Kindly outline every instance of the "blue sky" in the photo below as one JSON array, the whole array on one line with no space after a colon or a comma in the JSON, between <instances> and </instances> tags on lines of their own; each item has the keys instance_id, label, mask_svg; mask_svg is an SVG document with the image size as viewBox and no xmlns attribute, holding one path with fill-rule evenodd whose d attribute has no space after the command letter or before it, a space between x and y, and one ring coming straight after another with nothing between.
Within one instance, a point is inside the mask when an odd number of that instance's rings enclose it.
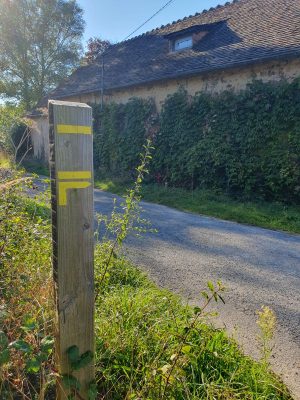
<instances>
[{"instance_id":1,"label":"blue sky","mask_svg":"<svg viewBox=\"0 0 300 400\"><path fill-rule=\"evenodd\" d=\"M104 39L107 39L113 42L117 42L122 40L165 4L168 0L78 0L78 2L84 10L84 16L86 23L86 28L84 38L84 43L89 38L93 36L98 36ZM175 0L169 6L153 19L138 32L134 36L173 21L220 4L224 4L227 0Z\"/></svg>"}]
</instances>

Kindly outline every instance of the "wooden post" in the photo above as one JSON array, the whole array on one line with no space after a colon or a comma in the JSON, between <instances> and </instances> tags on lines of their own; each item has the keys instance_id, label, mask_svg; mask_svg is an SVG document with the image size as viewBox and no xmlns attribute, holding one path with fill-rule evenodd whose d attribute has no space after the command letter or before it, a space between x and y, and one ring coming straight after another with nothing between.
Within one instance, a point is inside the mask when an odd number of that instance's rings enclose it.
<instances>
[{"instance_id":1,"label":"wooden post","mask_svg":"<svg viewBox=\"0 0 300 400\"><path fill-rule=\"evenodd\" d=\"M94 379L94 360L76 371L72 368L67 351L76 345L80 351L76 357L76 349L72 357L78 358L77 366L82 355L87 352L94 352L94 280L93 263L94 259L93 248L94 239L93 232L93 164L92 109L85 104L50 100L48 105L49 113L51 185L52 199L53 253L53 272L55 288L55 298L57 310L55 353L59 374L64 375L65 379L58 379L58 400L67 399L68 395L73 392L72 385L73 376L80 382L80 389L76 398L88 400L88 389L90 384ZM71 388L67 386L65 380L69 380Z\"/></svg>"}]
</instances>

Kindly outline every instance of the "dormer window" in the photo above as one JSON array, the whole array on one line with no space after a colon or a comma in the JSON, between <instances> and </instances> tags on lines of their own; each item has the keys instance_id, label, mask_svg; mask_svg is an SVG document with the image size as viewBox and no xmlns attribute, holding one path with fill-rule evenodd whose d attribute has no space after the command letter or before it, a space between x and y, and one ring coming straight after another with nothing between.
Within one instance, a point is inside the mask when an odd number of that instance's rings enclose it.
<instances>
[{"instance_id":1,"label":"dormer window","mask_svg":"<svg viewBox=\"0 0 300 400\"><path fill-rule=\"evenodd\" d=\"M211 33L224 21L221 21L217 23L198 25L194 25L184 29L175 31L164 35L164 39L168 39L169 43L169 51L174 53L175 52L184 50L193 49L197 51L199 43L210 33Z\"/></svg>"},{"instance_id":2,"label":"dormer window","mask_svg":"<svg viewBox=\"0 0 300 400\"><path fill-rule=\"evenodd\" d=\"M193 44L193 40L192 36L186 36L184 37L179 38L175 40L174 39L174 43L173 47L174 51L178 51L189 48L192 48Z\"/></svg>"}]
</instances>

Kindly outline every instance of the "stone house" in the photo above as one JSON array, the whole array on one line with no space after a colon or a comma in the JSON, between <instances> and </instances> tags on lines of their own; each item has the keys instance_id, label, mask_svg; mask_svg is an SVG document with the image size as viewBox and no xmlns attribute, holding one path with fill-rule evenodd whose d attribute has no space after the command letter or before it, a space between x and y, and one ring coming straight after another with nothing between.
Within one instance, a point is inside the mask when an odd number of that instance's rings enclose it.
<instances>
[{"instance_id":1,"label":"stone house","mask_svg":"<svg viewBox=\"0 0 300 400\"><path fill-rule=\"evenodd\" d=\"M92 64L81 66L72 75L41 101L37 108L30 115L33 120L32 136L35 157L48 159L48 139L47 102L48 98L92 103L97 102L127 102L131 97L153 98L159 110L168 95L183 87L192 95L200 91L216 93L226 90L241 91L253 80L261 80L265 82L275 82L281 80L291 81L300 75L300 0L235 0L222 6L218 6L160 27L144 34L111 46Z\"/></svg>"}]
</instances>

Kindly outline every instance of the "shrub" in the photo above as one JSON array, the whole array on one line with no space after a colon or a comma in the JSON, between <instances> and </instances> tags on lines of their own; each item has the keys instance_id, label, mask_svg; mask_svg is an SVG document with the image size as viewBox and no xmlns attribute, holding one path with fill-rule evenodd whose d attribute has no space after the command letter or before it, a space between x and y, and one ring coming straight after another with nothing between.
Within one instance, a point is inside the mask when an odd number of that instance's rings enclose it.
<instances>
[{"instance_id":1,"label":"shrub","mask_svg":"<svg viewBox=\"0 0 300 400\"><path fill-rule=\"evenodd\" d=\"M115 104L105 105L102 112L99 106L93 106L94 122L94 162L96 171L119 175L132 178L135 174L135 169L139 162L140 152L147 138L146 131L146 126L147 122L154 112L154 105L152 101L146 101L138 99L132 99L126 105L121 104L119 105Z\"/></svg>"},{"instance_id":2,"label":"shrub","mask_svg":"<svg viewBox=\"0 0 300 400\"><path fill-rule=\"evenodd\" d=\"M32 148L29 126L27 125L26 121L23 117L24 111L22 107L18 107L14 105L0 105L0 153L4 154L12 160L15 165L17 161L22 161L25 156L31 154L30 152Z\"/></svg>"},{"instance_id":3,"label":"shrub","mask_svg":"<svg viewBox=\"0 0 300 400\"><path fill-rule=\"evenodd\" d=\"M10 185L5 189L1 188L0 211L0 322L0 399L34 398L39 394L39 399L44 399L46 392L53 382L51 374L52 363L54 302L52 295L51 258L51 244L50 237L51 229L49 221L49 211L45 205L32 200L26 200L22 194L26 190L24 180L19 184ZM17 181L18 177L11 176L11 180Z\"/></svg>"},{"instance_id":4,"label":"shrub","mask_svg":"<svg viewBox=\"0 0 300 400\"><path fill-rule=\"evenodd\" d=\"M266 83L255 81L240 93L226 92L216 95L200 93L190 97L182 88L166 99L159 117L160 129L154 141L156 150L151 168L151 180L173 186L191 189L198 188L220 190L232 196L299 203L300 196L300 82L298 78L292 82ZM147 121L155 111L153 102L133 98L126 105L118 104L106 105L103 111L95 113L95 166L102 174L127 177L131 175L147 131Z\"/></svg>"}]
</instances>

